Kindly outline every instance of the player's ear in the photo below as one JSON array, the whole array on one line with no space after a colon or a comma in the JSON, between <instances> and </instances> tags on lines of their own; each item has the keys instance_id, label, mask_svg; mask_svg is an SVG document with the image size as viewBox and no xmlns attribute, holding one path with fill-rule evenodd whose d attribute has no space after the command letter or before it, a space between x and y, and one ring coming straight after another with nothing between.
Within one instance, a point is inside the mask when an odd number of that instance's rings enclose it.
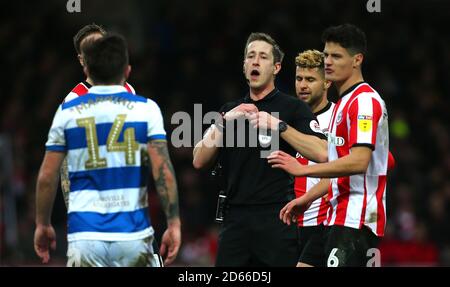
<instances>
[{"instance_id":1,"label":"player's ear","mask_svg":"<svg viewBox=\"0 0 450 287\"><path fill-rule=\"evenodd\" d=\"M331 81L327 80L325 80L324 83L324 88L325 90L329 89L332 83Z\"/></svg>"},{"instance_id":2,"label":"player's ear","mask_svg":"<svg viewBox=\"0 0 450 287\"><path fill-rule=\"evenodd\" d=\"M363 61L363 59L364 57L362 53L356 53L358 54L354 55L353 60L353 67L356 68L361 66Z\"/></svg>"},{"instance_id":3,"label":"player's ear","mask_svg":"<svg viewBox=\"0 0 450 287\"><path fill-rule=\"evenodd\" d=\"M131 70L132 70L130 65L126 65L128 66L125 68L125 80L126 80L128 79L131 72Z\"/></svg>"},{"instance_id":4,"label":"player's ear","mask_svg":"<svg viewBox=\"0 0 450 287\"><path fill-rule=\"evenodd\" d=\"M85 65L84 64L84 60L81 54L78 54L77 57L81 66L84 67Z\"/></svg>"}]
</instances>

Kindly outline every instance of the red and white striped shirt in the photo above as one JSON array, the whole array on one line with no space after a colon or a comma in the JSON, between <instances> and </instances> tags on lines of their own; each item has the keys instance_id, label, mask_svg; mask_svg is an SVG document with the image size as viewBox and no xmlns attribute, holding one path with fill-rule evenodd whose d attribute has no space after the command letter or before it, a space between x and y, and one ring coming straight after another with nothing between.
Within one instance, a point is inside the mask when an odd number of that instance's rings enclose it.
<instances>
[{"instance_id":1,"label":"red and white striped shirt","mask_svg":"<svg viewBox=\"0 0 450 287\"><path fill-rule=\"evenodd\" d=\"M307 210L300 214L297 219L298 226L316 226L322 224L326 219L327 212L330 204L322 197L312 202L312 203ZM294 186L295 194L297 198L304 195L307 192L320 181L320 178L304 177L296 177ZM322 132L326 135L328 134L328 128L335 103L329 102L329 104L322 110L315 114ZM297 161L303 165L313 165L317 163L311 161L297 153Z\"/></svg>"},{"instance_id":2,"label":"red and white striped shirt","mask_svg":"<svg viewBox=\"0 0 450 287\"><path fill-rule=\"evenodd\" d=\"M329 162L343 157L349 154L352 147L360 145L368 146L373 150L370 162L366 173L332 179L328 195L331 206L328 213L327 225L340 225L360 229L365 225L377 236L383 236L386 223L386 206L385 202L386 192L386 177L388 165L389 142L388 125L388 116L385 104L379 94L366 83L360 83L351 88L349 92L344 94L336 104L332 114L332 118L330 122L328 138L328 152Z\"/></svg>"},{"instance_id":3,"label":"red and white striped shirt","mask_svg":"<svg viewBox=\"0 0 450 287\"><path fill-rule=\"evenodd\" d=\"M66 102L88 93L88 90L93 86L91 85L85 81L83 81L76 85L72 90L65 98L63 102ZM129 93L136 94L135 90L129 83L125 82L124 86Z\"/></svg>"}]
</instances>

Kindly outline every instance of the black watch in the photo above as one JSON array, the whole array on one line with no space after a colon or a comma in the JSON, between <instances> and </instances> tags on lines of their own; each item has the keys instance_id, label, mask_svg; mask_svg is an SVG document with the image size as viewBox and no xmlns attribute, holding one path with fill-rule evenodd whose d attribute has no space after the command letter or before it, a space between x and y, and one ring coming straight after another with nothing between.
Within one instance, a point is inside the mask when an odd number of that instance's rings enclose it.
<instances>
[{"instance_id":1,"label":"black watch","mask_svg":"<svg viewBox=\"0 0 450 287\"><path fill-rule=\"evenodd\" d=\"M279 134L280 133L281 133L287 130L288 126L286 122L282 121L280 121L278 125Z\"/></svg>"}]
</instances>

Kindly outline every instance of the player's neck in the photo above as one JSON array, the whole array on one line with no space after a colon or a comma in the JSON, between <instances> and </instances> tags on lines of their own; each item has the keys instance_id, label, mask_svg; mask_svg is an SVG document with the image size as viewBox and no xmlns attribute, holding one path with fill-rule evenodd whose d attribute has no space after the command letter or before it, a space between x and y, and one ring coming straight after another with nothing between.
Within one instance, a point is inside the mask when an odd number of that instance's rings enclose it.
<instances>
[{"instance_id":1,"label":"player's neck","mask_svg":"<svg viewBox=\"0 0 450 287\"><path fill-rule=\"evenodd\" d=\"M94 83L90 77L87 77L86 82L92 86L94 86Z\"/></svg>"},{"instance_id":2,"label":"player's neck","mask_svg":"<svg viewBox=\"0 0 450 287\"><path fill-rule=\"evenodd\" d=\"M119 86L123 86L125 85L125 81L123 81L119 83L111 83L107 84L101 83L94 83L92 79L88 77L86 80L86 82L92 86L117 86L115 85Z\"/></svg>"},{"instance_id":3,"label":"player's neck","mask_svg":"<svg viewBox=\"0 0 450 287\"><path fill-rule=\"evenodd\" d=\"M345 80L341 82L335 82L336 87L338 91L339 97L343 96L343 93L348 89L354 85L360 82L363 82L364 80L362 75L361 72L355 72L350 77Z\"/></svg>"},{"instance_id":4,"label":"player's neck","mask_svg":"<svg viewBox=\"0 0 450 287\"><path fill-rule=\"evenodd\" d=\"M328 103L327 95L325 94L322 98L320 102L317 104L311 107L312 112L315 114L325 108Z\"/></svg>"},{"instance_id":5,"label":"player's neck","mask_svg":"<svg viewBox=\"0 0 450 287\"><path fill-rule=\"evenodd\" d=\"M250 98L254 101L258 101L262 99L267 96L270 92L274 90L275 88L274 82L270 82L267 86L263 87L260 89L250 88Z\"/></svg>"}]
</instances>

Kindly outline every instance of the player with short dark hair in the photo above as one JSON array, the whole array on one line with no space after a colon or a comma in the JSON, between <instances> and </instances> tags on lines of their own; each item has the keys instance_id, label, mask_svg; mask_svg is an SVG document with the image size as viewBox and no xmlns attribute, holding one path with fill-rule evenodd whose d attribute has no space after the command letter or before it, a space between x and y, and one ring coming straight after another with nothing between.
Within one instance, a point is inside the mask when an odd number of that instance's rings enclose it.
<instances>
[{"instance_id":1,"label":"player with short dark hair","mask_svg":"<svg viewBox=\"0 0 450 287\"><path fill-rule=\"evenodd\" d=\"M102 37L108 34L102 26L93 23L85 26L80 29L73 38L74 48L77 53L77 57L81 66L84 67L85 63L84 62L83 49L86 42L94 40ZM65 97L64 101L68 101L75 98L79 96L85 95L92 86L93 82L87 75L86 80L81 82L74 87L69 94ZM135 90L129 83L125 82L124 87L131 93L136 94Z\"/></svg>"},{"instance_id":2,"label":"player with short dark hair","mask_svg":"<svg viewBox=\"0 0 450 287\"><path fill-rule=\"evenodd\" d=\"M315 185L307 194L288 203L280 212L280 219L289 224L300 208L327 193L331 206L328 213L327 224L329 228L325 249L328 266L366 266L368 260L367 255L371 248L376 248L380 238L383 236L386 223L386 176L388 168L389 141L387 109L382 98L369 84L364 81L361 69L365 53L366 41L364 32L352 25L346 24L326 29L323 34L325 63L325 77L334 83L339 93L339 99L333 111L328 133L328 154L329 162L308 166L301 165L293 158L283 152L274 152L269 158L269 163L296 176L331 178L331 187L325 179Z\"/></svg>"},{"instance_id":3,"label":"player with short dark hair","mask_svg":"<svg viewBox=\"0 0 450 287\"><path fill-rule=\"evenodd\" d=\"M34 242L35 251L45 264L50 259L49 248L55 248L56 242L54 229L51 224L51 214L57 188L58 172L63 160L67 156L69 177L71 182L68 209L68 266L159 266L155 260L152 244L154 233L148 214L147 180L150 167L167 219L167 229L162 237L161 254L167 254L166 264L170 264L175 258L181 243L181 237L177 188L174 171L168 152L166 138L161 111L155 101L129 93L123 85L132 68L128 64L128 54L126 42L121 36L107 35L98 39L87 42L84 52L85 61L84 72L94 81L94 85L86 95L66 102L60 105L55 115L46 145L46 152L38 177L36 195L36 228ZM151 160L146 159L147 153Z\"/></svg>"},{"instance_id":4,"label":"player with short dark hair","mask_svg":"<svg viewBox=\"0 0 450 287\"><path fill-rule=\"evenodd\" d=\"M77 57L81 66L83 67L85 66L83 54L84 54L83 50L87 42L97 39L101 38L107 34L106 30L101 26L94 23L83 26L73 38L74 47L77 53ZM74 87L71 91L65 98L63 102L69 101L78 97L87 94L93 83L92 79L88 75L85 81L81 82ZM68 195L70 191L70 182L68 178L67 166L67 162L64 160L61 171L61 186L66 206L67 208L68 202ZM129 83L125 82L124 87L131 93L136 94L135 90Z\"/></svg>"},{"instance_id":5,"label":"player with short dark hair","mask_svg":"<svg viewBox=\"0 0 450 287\"><path fill-rule=\"evenodd\" d=\"M104 36L107 34L106 30L101 26L94 23L83 26L78 32L77 32L73 38L73 41L74 47L78 55L82 54L81 53L81 43L87 38L93 35L98 34Z\"/></svg>"},{"instance_id":6,"label":"player with short dark hair","mask_svg":"<svg viewBox=\"0 0 450 287\"><path fill-rule=\"evenodd\" d=\"M103 39L86 39L86 42L84 50L84 59L85 65L84 67L85 73L89 75L93 82L97 85L111 85L120 82L123 77L123 71L125 71L129 62L126 43L124 39L117 35L108 35Z\"/></svg>"}]
</instances>

